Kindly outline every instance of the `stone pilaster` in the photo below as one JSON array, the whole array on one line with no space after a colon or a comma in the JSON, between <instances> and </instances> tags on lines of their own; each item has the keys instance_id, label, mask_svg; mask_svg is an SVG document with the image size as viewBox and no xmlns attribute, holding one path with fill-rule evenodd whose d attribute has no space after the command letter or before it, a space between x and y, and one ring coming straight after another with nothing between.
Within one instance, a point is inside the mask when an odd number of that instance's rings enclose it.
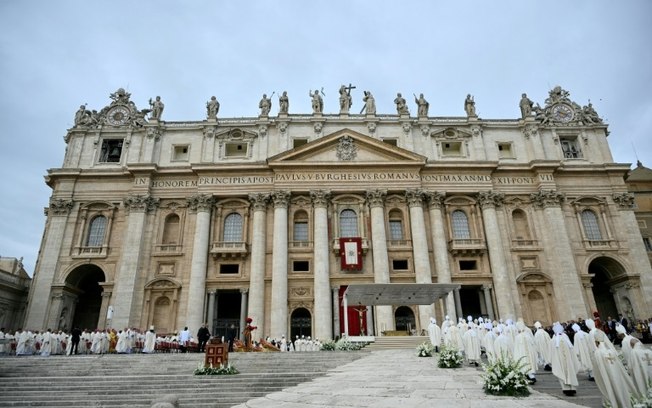
<instances>
[{"instance_id":1,"label":"stone pilaster","mask_svg":"<svg viewBox=\"0 0 652 408\"><path fill-rule=\"evenodd\" d=\"M484 299L487 311L487 314L490 320L494 320L495 318L491 294L491 287L483 284L482 289L484 295Z\"/></svg>"},{"instance_id":2,"label":"stone pilaster","mask_svg":"<svg viewBox=\"0 0 652 408\"><path fill-rule=\"evenodd\" d=\"M331 288L332 294L333 319L333 326L334 328L333 337L341 337L340 324L340 318L339 295L339 286L335 286Z\"/></svg>"},{"instance_id":3,"label":"stone pilaster","mask_svg":"<svg viewBox=\"0 0 652 408\"><path fill-rule=\"evenodd\" d=\"M374 280L375 283L390 283L388 254L387 249L384 210L384 204L387 192L384 190L371 190L366 192L366 199L370 208L372 245L373 250ZM376 332L381 332L384 330L394 330L395 324L391 306L386 306L376 306L376 314L378 326Z\"/></svg>"},{"instance_id":4,"label":"stone pilaster","mask_svg":"<svg viewBox=\"0 0 652 408\"><path fill-rule=\"evenodd\" d=\"M310 194L314 210L314 245L313 249L314 253L313 261L314 267L314 303L315 337L323 341L325 341L333 338L333 326L330 284L329 248L328 233L328 225L327 210L330 199L330 192L322 190L313 190Z\"/></svg>"},{"instance_id":5,"label":"stone pilaster","mask_svg":"<svg viewBox=\"0 0 652 408\"><path fill-rule=\"evenodd\" d=\"M272 270L272 283L271 318L270 332L265 334L269 334L271 337L279 339L283 336L289 337L288 330L288 231L288 206L291 194L287 191L274 191L271 196L274 207Z\"/></svg>"},{"instance_id":6,"label":"stone pilaster","mask_svg":"<svg viewBox=\"0 0 652 408\"><path fill-rule=\"evenodd\" d=\"M270 195L266 193L249 194L249 199L252 205L253 215L253 230L251 248L251 262L248 313L248 317L251 317L258 328L254 336L259 337L264 336L265 332L264 327L265 322L264 305L265 280L266 216L267 205L269 201ZM240 331L245 327L242 325Z\"/></svg>"},{"instance_id":7,"label":"stone pilaster","mask_svg":"<svg viewBox=\"0 0 652 408\"><path fill-rule=\"evenodd\" d=\"M190 272L190 278L188 288L188 297L186 321L182 322L181 326L187 326L192 333L198 331L202 324L204 315L205 290L209 245L211 212L216 199L210 195L204 194L199 194L187 198L188 205L191 210L196 212L195 231L193 242L192 258Z\"/></svg>"},{"instance_id":8,"label":"stone pilaster","mask_svg":"<svg viewBox=\"0 0 652 408\"><path fill-rule=\"evenodd\" d=\"M241 297L241 304L239 324L239 329L237 334L237 338L241 339L240 335L244 329L246 323L246 319L248 312L248 289L244 288L240 289Z\"/></svg>"},{"instance_id":9,"label":"stone pilaster","mask_svg":"<svg viewBox=\"0 0 652 408\"><path fill-rule=\"evenodd\" d=\"M214 333L215 306L216 302L216 290L215 292L214 290L209 292L208 311L208 315L207 320L209 332L212 334Z\"/></svg>"},{"instance_id":10,"label":"stone pilaster","mask_svg":"<svg viewBox=\"0 0 652 408\"><path fill-rule=\"evenodd\" d=\"M30 306L27 311L24 327L31 330L44 330L48 312L51 286L54 282L55 273L58 267L58 261L65 232L65 228L69 213L73 207L73 200L51 199L49 206L45 211L48 218L41 257L36 269L34 275L29 296L29 302Z\"/></svg>"}]
</instances>

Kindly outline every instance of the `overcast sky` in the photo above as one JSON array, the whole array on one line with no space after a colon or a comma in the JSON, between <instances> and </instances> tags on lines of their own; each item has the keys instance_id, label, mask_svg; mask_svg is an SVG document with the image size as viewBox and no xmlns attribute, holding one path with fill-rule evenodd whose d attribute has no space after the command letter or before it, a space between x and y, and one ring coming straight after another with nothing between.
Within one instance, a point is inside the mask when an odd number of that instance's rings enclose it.
<instances>
[{"instance_id":1,"label":"overcast sky","mask_svg":"<svg viewBox=\"0 0 652 408\"><path fill-rule=\"evenodd\" d=\"M123 86L139 108L147 108L148 98L160 95L165 105L162 120L204 120L206 101L215 94L221 104L219 116L255 116L261 93L289 91L291 113L311 113L308 89L324 89L324 113L338 113L338 89L341 84L354 84L352 112L360 112L362 90L372 90L380 113L395 113L393 99L398 91L412 101L412 93L424 93L430 104L430 116L464 116L463 101L467 93L474 95L480 118L511 119L520 117L518 103L522 92L543 106L549 90L557 84L570 92L571 99L584 106L590 99L598 113L609 125L609 141L615 162L636 163L637 157L648 167L652 167L652 0L628 1L598 0L494 1L332 1L146 1L0 0L0 246L0 256L23 258L26 271L33 273L45 222L43 212L51 192L42 179L48 169L61 167L66 146L63 139L80 104L99 110L110 103L109 94ZM274 95L272 113L278 112L278 99Z\"/></svg>"}]
</instances>

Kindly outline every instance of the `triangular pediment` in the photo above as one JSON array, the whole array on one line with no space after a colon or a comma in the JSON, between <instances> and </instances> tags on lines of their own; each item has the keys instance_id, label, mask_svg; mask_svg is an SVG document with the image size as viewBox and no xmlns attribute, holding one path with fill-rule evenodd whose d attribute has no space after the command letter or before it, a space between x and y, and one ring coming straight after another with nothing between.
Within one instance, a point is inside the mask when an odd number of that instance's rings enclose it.
<instances>
[{"instance_id":1,"label":"triangular pediment","mask_svg":"<svg viewBox=\"0 0 652 408\"><path fill-rule=\"evenodd\" d=\"M359 165L369 166L399 164L403 166L408 165L420 166L425 165L427 158L402 148L397 147L349 129L343 129L313 141L294 149L279 154L268 159L270 167L281 167L289 165L297 166L338 165L346 166Z\"/></svg>"}]
</instances>

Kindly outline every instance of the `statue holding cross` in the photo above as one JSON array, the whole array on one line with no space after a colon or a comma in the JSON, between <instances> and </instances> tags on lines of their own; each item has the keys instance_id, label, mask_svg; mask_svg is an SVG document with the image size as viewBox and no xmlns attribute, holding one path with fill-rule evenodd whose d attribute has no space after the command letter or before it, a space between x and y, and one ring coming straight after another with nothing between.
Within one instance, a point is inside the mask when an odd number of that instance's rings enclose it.
<instances>
[{"instance_id":1,"label":"statue holding cross","mask_svg":"<svg viewBox=\"0 0 652 408\"><path fill-rule=\"evenodd\" d=\"M340 102L340 114L348 114L349 110L352 105L352 98L350 94L351 89L355 89L356 87L349 84L349 86L342 85L339 90L340 96L339 100Z\"/></svg>"}]
</instances>

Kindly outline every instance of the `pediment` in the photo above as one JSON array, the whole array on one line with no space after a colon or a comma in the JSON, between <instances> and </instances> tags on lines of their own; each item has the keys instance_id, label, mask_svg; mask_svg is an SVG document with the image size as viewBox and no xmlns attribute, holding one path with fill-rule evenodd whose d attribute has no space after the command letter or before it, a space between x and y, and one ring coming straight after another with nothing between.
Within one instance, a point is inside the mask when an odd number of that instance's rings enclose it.
<instances>
[{"instance_id":1,"label":"pediment","mask_svg":"<svg viewBox=\"0 0 652 408\"><path fill-rule=\"evenodd\" d=\"M426 157L417 154L407 150L383 142L379 140L359 133L349 129L343 129L313 141L299 147L272 157L267 160L270 167L293 165L307 165L311 166L322 165L340 165L344 166L361 165L389 165L393 164L423 166L426 162Z\"/></svg>"}]
</instances>

